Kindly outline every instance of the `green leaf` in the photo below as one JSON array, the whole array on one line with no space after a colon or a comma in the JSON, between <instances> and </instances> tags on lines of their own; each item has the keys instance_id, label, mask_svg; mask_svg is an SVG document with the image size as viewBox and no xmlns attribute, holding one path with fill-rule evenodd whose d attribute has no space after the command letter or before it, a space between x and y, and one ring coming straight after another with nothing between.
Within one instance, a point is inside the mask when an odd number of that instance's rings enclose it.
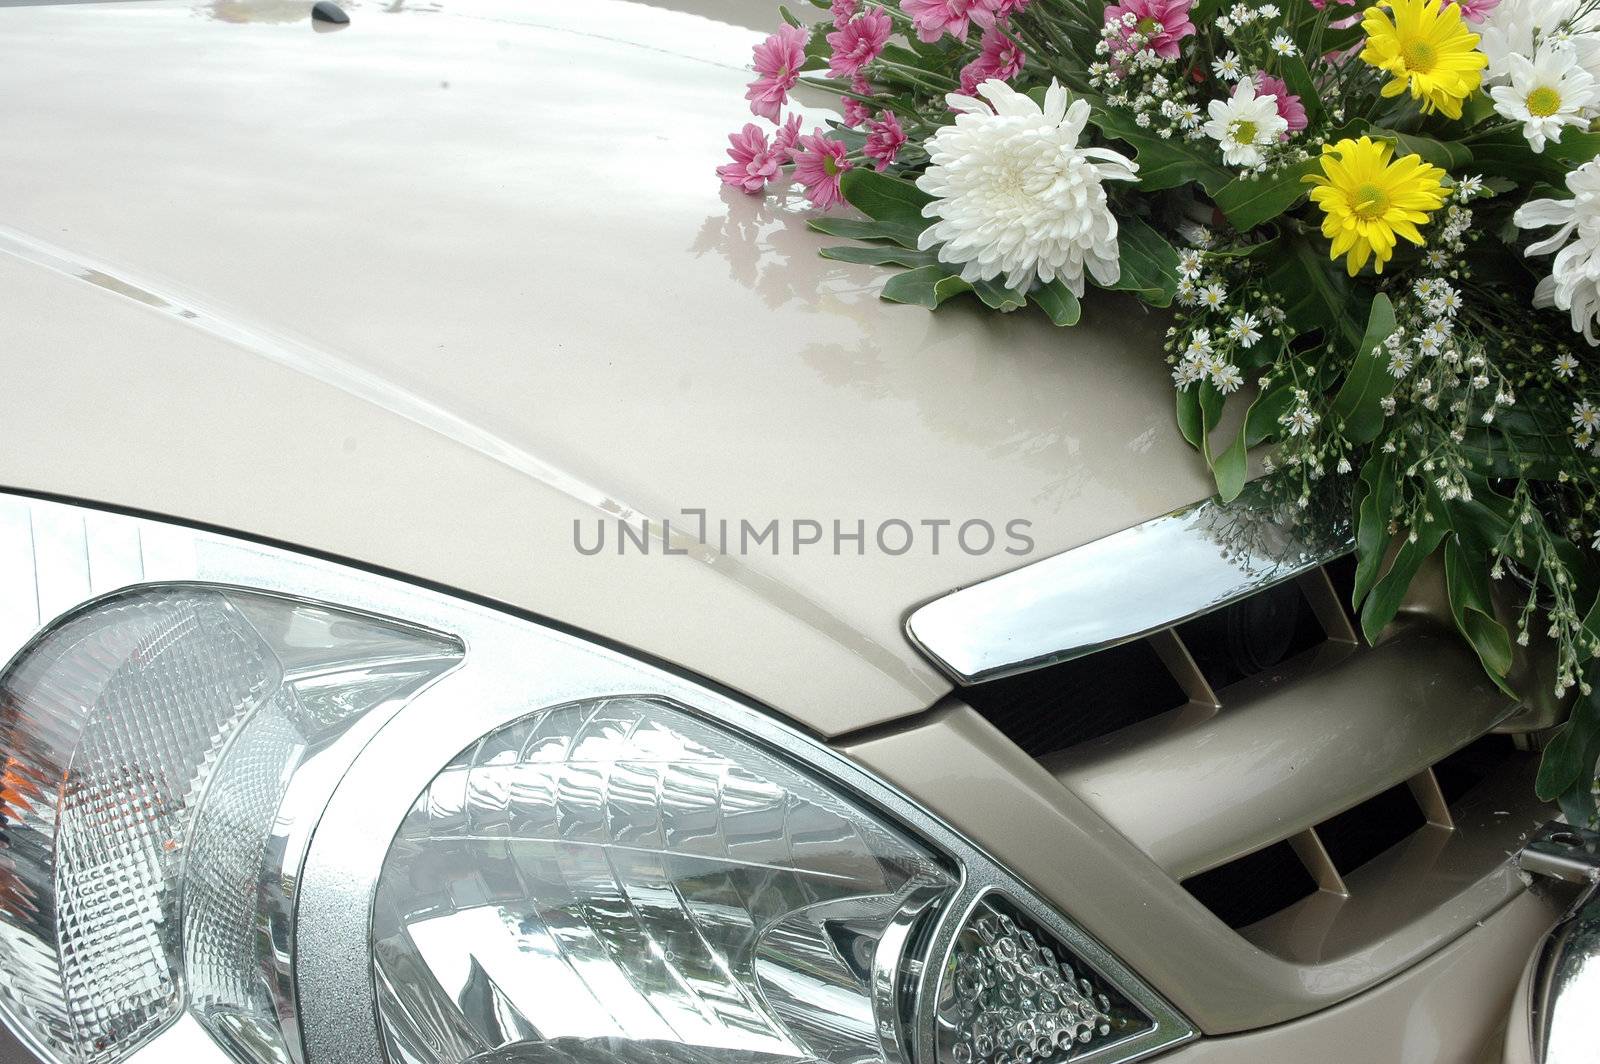
<instances>
[{"instance_id":1,"label":"green leaf","mask_svg":"<svg viewBox=\"0 0 1600 1064\"><path fill-rule=\"evenodd\" d=\"M1426 510L1435 517L1431 522L1423 522L1409 533L1388 571L1376 584L1364 602L1360 617L1363 635L1372 644L1397 614L1412 580L1428 557L1436 551L1450 527L1435 495L1430 491Z\"/></svg>"},{"instance_id":2,"label":"green leaf","mask_svg":"<svg viewBox=\"0 0 1600 1064\"><path fill-rule=\"evenodd\" d=\"M1201 184L1208 193L1214 194L1234 177L1216 162L1210 149L1179 138L1164 139L1136 125L1129 115L1097 105L1090 118L1107 136L1124 141L1134 149L1139 167L1139 188L1145 191L1173 188L1194 182Z\"/></svg>"},{"instance_id":3,"label":"green leaf","mask_svg":"<svg viewBox=\"0 0 1600 1064\"><path fill-rule=\"evenodd\" d=\"M919 233L931 223L922 213L923 208L934 199L916 187L912 182L875 171L866 167L858 167L843 174L840 183L841 192L848 202L870 218L881 223L904 226Z\"/></svg>"},{"instance_id":4,"label":"green leaf","mask_svg":"<svg viewBox=\"0 0 1600 1064\"><path fill-rule=\"evenodd\" d=\"M947 272L943 267L935 265L916 268L890 277L880 295L884 300L917 305L933 309L951 297L971 290L971 286L957 275Z\"/></svg>"},{"instance_id":5,"label":"green leaf","mask_svg":"<svg viewBox=\"0 0 1600 1064\"><path fill-rule=\"evenodd\" d=\"M1181 434L1190 445L1198 449L1201 445L1203 429L1203 418L1200 405L1199 387L1192 386L1187 388L1176 390L1176 418Z\"/></svg>"},{"instance_id":6,"label":"green leaf","mask_svg":"<svg viewBox=\"0 0 1600 1064\"><path fill-rule=\"evenodd\" d=\"M1315 245L1306 237L1292 236L1264 247L1263 256L1267 263L1266 288L1282 295L1287 319L1303 332L1321 329L1329 338L1339 338L1352 345L1359 339L1352 316L1353 302L1351 282L1342 268L1338 268L1327 258L1327 244L1318 237Z\"/></svg>"},{"instance_id":7,"label":"green leaf","mask_svg":"<svg viewBox=\"0 0 1600 1064\"><path fill-rule=\"evenodd\" d=\"M1591 664L1589 678L1594 692L1575 701L1567 722L1547 746L1535 782L1536 793L1543 800L1553 800L1575 786L1589 787L1595 767L1589 755L1600 740L1600 665Z\"/></svg>"},{"instance_id":8,"label":"green leaf","mask_svg":"<svg viewBox=\"0 0 1600 1064\"><path fill-rule=\"evenodd\" d=\"M902 224L824 215L810 219L807 224L812 230L840 238L868 241L890 241L910 250L917 250L917 240L921 230L913 231Z\"/></svg>"},{"instance_id":9,"label":"green leaf","mask_svg":"<svg viewBox=\"0 0 1600 1064\"><path fill-rule=\"evenodd\" d=\"M1380 401L1392 392L1396 380L1387 372L1383 341L1395 331L1396 321L1392 304L1386 295L1380 293L1373 300L1365 332L1356 349L1353 362L1344 384L1335 398L1332 409L1344 421L1346 437L1355 443L1366 443L1375 439L1381 430L1384 419Z\"/></svg>"},{"instance_id":10,"label":"green leaf","mask_svg":"<svg viewBox=\"0 0 1600 1064\"><path fill-rule=\"evenodd\" d=\"M1079 300L1063 282L1058 279L1046 284L1041 285L1031 296L1034 303L1041 307L1057 326L1069 326L1077 324L1081 316L1081 305Z\"/></svg>"},{"instance_id":11,"label":"green leaf","mask_svg":"<svg viewBox=\"0 0 1600 1064\"><path fill-rule=\"evenodd\" d=\"M1248 410L1243 429L1246 447L1254 447L1280 431L1280 419L1292 408L1294 385L1292 380L1282 379L1259 395Z\"/></svg>"},{"instance_id":12,"label":"green leaf","mask_svg":"<svg viewBox=\"0 0 1600 1064\"><path fill-rule=\"evenodd\" d=\"M981 280L971 283L971 288L986 305L1002 312L1014 311L1026 305L1028 296L1020 292L1007 288L999 280Z\"/></svg>"},{"instance_id":13,"label":"green leaf","mask_svg":"<svg viewBox=\"0 0 1600 1064\"><path fill-rule=\"evenodd\" d=\"M1494 615L1488 573L1487 556L1468 552L1459 537L1453 535L1446 544L1444 554L1446 582L1451 608L1457 627L1472 646L1490 679L1508 696L1517 697L1505 681L1513 662L1512 638Z\"/></svg>"},{"instance_id":14,"label":"green leaf","mask_svg":"<svg viewBox=\"0 0 1600 1064\"><path fill-rule=\"evenodd\" d=\"M1119 280L1107 288L1137 292L1145 302L1157 307L1170 307L1177 285L1178 253L1164 237L1139 217L1131 215L1119 220L1119 237L1120 273Z\"/></svg>"},{"instance_id":15,"label":"green leaf","mask_svg":"<svg viewBox=\"0 0 1600 1064\"><path fill-rule=\"evenodd\" d=\"M846 262L873 265L895 265L911 268L938 264L935 252L910 250L898 247L880 246L838 245L822 248L819 253L823 258Z\"/></svg>"},{"instance_id":16,"label":"green leaf","mask_svg":"<svg viewBox=\"0 0 1600 1064\"><path fill-rule=\"evenodd\" d=\"M1357 511L1356 541L1357 565L1351 602L1352 608L1359 608L1375 584L1390 541L1388 529L1390 513L1394 503L1395 481L1393 474L1393 459L1387 455L1381 455L1363 464L1360 483L1366 490L1362 493Z\"/></svg>"},{"instance_id":17,"label":"green leaf","mask_svg":"<svg viewBox=\"0 0 1600 1064\"><path fill-rule=\"evenodd\" d=\"M1395 144L1396 156L1419 155L1425 161L1448 171L1464 168L1472 164L1474 157L1470 149L1458 141L1444 142L1428 137L1411 134L1404 134L1385 129L1372 129L1372 135L1376 138L1387 140Z\"/></svg>"},{"instance_id":18,"label":"green leaf","mask_svg":"<svg viewBox=\"0 0 1600 1064\"><path fill-rule=\"evenodd\" d=\"M1309 189L1303 178L1321 170L1320 159L1312 157L1269 177L1242 177L1234 179L1215 193L1215 201L1236 228L1247 231L1283 213L1308 194Z\"/></svg>"},{"instance_id":19,"label":"green leaf","mask_svg":"<svg viewBox=\"0 0 1600 1064\"><path fill-rule=\"evenodd\" d=\"M1246 482L1248 455L1244 431L1242 427L1232 443L1212 461L1211 468L1222 502L1231 502L1241 493Z\"/></svg>"},{"instance_id":20,"label":"green leaf","mask_svg":"<svg viewBox=\"0 0 1600 1064\"><path fill-rule=\"evenodd\" d=\"M1308 121L1314 126L1322 111L1321 93L1319 92L1302 55L1279 58L1279 69L1282 77L1292 93L1299 97L1306 111Z\"/></svg>"}]
</instances>

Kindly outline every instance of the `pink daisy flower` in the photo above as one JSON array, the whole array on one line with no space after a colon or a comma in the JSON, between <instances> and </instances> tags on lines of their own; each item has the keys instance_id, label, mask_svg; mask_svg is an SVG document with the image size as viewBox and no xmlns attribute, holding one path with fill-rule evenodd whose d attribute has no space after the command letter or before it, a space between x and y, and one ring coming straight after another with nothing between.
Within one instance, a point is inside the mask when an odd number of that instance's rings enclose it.
<instances>
[{"instance_id":1,"label":"pink daisy flower","mask_svg":"<svg viewBox=\"0 0 1600 1064\"><path fill-rule=\"evenodd\" d=\"M758 194L764 191L768 183L778 176L787 150L769 144L766 136L757 124L747 123L741 130L730 135L727 153L733 161L716 169L724 184L739 188L748 194Z\"/></svg>"},{"instance_id":2,"label":"pink daisy flower","mask_svg":"<svg viewBox=\"0 0 1600 1064\"><path fill-rule=\"evenodd\" d=\"M800 136L801 122L801 116L797 114L791 114L773 136L772 149L781 156L786 157Z\"/></svg>"},{"instance_id":3,"label":"pink daisy flower","mask_svg":"<svg viewBox=\"0 0 1600 1064\"><path fill-rule=\"evenodd\" d=\"M859 0L832 0L831 7L832 21L840 27L853 18L859 9Z\"/></svg>"},{"instance_id":4,"label":"pink daisy flower","mask_svg":"<svg viewBox=\"0 0 1600 1064\"><path fill-rule=\"evenodd\" d=\"M931 43L937 41L947 32L961 41L966 41L974 7L978 6L977 0L901 0L901 8L912 20L921 41ZM987 13L992 21L992 8Z\"/></svg>"},{"instance_id":5,"label":"pink daisy flower","mask_svg":"<svg viewBox=\"0 0 1600 1064\"><path fill-rule=\"evenodd\" d=\"M806 196L816 208L827 210L843 201L840 183L843 174L853 168L846 157L847 149L843 142L828 138L818 126L811 135L800 137L791 154L795 167L793 176L804 188Z\"/></svg>"},{"instance_id":6,"label":"pink daisy flower","mask_svg":"<svg viewBox=\"0 0 1600 1064\"><path fill-rule=\"evenodd\" d=\"M1164 59L1175 59L1179 57L1179 43L1183 38L1195 34L1196 30L1189 18L1192 0L1122 0L1122 2L1108 6L1103 14L1106 24L1121 20L1124 15L1132 14L1136 21L1134 26L1125 31L1125 36L1137 33L1147 37L1147 46ZM1123 51L1131 51L1131 46L1124 46Z\"/></svg>"},{"instance_id":7,"label":"pink daisy flower","mask_svg":"<svg viewBox=\"0 0 1600 1064\"><path fill-rule=\"evenodd\" d=\"M1475 24L1481 23L1490 12L1499 6L1500 0L1455 0L1456 4L1460 9L1462 16L1467 22Z\"/></svg>"},{"instance_id":8,"label":"pink daisy flower","mask_svg":"<svg viewBox=\"0 0 1600 1064\"><path fill-rule=\"evenodd\" d=\"M975 95L978 86L990 79L1010 80L1022 70L1026 58L1019 44L1009 38L996 27L984 31L979 56L961 70L960 77L961 93L970 96Z\"/></svg>"},{"instance_id":9,"label":"pink daisy flower","mask_svg":"<svg viewBox=\"0 0 1600 1064\"><path fill-rule=\"evenodd\" d=\"M1275 97L1278 113L1287 123L1289 131L1280 135L1280 140L1288 140L1291 133L1306 129L1308 122L1308 116L1300 97L1290 93L1286 81L1259 71L1255 78L1258 95L1271 95Z\"/></svg>"},{"instance_id":10,"label":"pink daisy flower","mask_svg":"<svg viewBox=\"0 0 1600 1064\"><path fill-rule=\"evenodd\" d=\"M746 95L753 113L776 123L782 107L787 101L789 90L795 86L804 62L804 50L809 34L804 28L785 25L754 48L754 66L759 77L749 85Z\"/></svg>"},{"instance_id":11,"label":"pink daisy flower","mask_svg":"<svg viewBox=\"0 0 1600 1064\"><path fill-rule=\"evenodd\" d=\"M880 55L892 31L892 20L882 9L875 8L841 25L826 38L833 50L829 63L829 74L836 78L850 78L855 76L869 63Z\"/></svg>"},{"instance_id":12,"label":"pink daisy flower","mask_svg":"<svg viewBox=\"0 0 1600 1064\"><path fill-rule=\"evenodd\" d=\"M864 125L871 118L871 110L868 105L852 97L841 97L841 105L844 124L849 127L858 128Z\"/></svg>"},{"instance_id":13,"label":"pink daisy flower","mask_svg":"<svg viewBox=\"0 0 1600 1064\"><path fill-rule=\"evenodd\" d=\"M867 157L874 160L876 170L881 171L894 162L902 146L906 143L907 137L894 114L884 110L880 118L867 124L868 134L865 142L864 153Z\"/></svg>"}]
</instances>

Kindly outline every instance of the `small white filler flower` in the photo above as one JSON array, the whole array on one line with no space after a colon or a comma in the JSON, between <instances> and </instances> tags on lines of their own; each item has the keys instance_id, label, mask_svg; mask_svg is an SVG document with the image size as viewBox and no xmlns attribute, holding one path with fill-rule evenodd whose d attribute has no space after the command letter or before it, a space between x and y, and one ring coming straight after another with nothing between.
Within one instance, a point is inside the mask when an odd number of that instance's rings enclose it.
<instances>
[{"instance_id":1,"label":"small white filler flower","mask_svg":"<svg viewBox=\"0 0 1600 1064\"><path fill-rule=\"evenodd\" d=\"M1520 54L1507 57L1509 84L1497 85L1489 90L1497 112L1506 118L1523 123L1523 134L1534 152L1541 153L1547 140L1559 140L1564 126L1587 127L1589 110L1600 100L1600 85L1579 65L1575 50L1569 45L1547 43L1540 46L1531 61Z\"/></svg>"},{"instance_id":2,"label":"small white filler flower","mask_svg":"<svg viewBox=\"0 0 1600 1064\"><path fill-rule=\"evenodd\" d=\"M1236 85L1230 99L1211 101L1208 108L1211 119L1203 128L1204 132L1219 143L1226 163L1232 166L1253 168L1263 163L1262 148L1275 143L1287 129L1287 121L1279 115L1275 95L1257 96L1254 80L1246 77Z\"/></svg>"},{"instance_id":3,"label":"small white filler flower","mask_svg":"<svg viewBox=\"0 0 1600 1064\"><path fill-rule=\"evenodd\" d=\"M1114 284L1120 277L1117 221L1109 210L1104 180L1136 180L1137 164L1110 149L1078 146L1090 114L1090 104L1081 98L1068 105L1068 92L1053 80L1042 107L1000 80L990 79L977 89L983 100L959 94L946 96L957 116L953 125L943 127L926 143L932 164L915 183L935 200L923 208L924 216L937 220L922 233L918 244L923 251L937 246L940 261L962 265L962 278L970 282L1003 276L1006 287L1026 291L1035 280L1062 282L1078 296L1083 295L1085 267L1100 285Z\"/></svg>"},{"instance_id":4,"label":"small white filler flower","mask_svg":"<svg viewBox=\"0 0 1600 1064\"><path fill-rule=\"evenodd\" d=\"M1593 327L1600 319L1600 161L1590 161L1568 173L1567 184L1573 198L1532 200L1516 210L1513 219L1518 228L1530 229L1559 226L1553 235L1528 247L1524 255L1533 256L1556 252L1551 275L1541 280L1535 290L1534 305L1540 307L1553 306L1570 312L1573 329L1582 333L1591 345L1600 344Z\"/></svg>"}]
</instances>

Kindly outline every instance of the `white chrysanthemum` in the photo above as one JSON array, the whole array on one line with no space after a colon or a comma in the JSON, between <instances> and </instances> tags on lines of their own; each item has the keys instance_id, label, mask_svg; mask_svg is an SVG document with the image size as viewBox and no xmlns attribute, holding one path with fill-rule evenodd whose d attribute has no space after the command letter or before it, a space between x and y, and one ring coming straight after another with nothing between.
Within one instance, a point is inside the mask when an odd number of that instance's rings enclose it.
<instances>
[{"instance_id":1,"label":"white chrysanthemum","mask_svg":"<svg viewBox=\"0 0 1600 1064\"><path fill-rule=\"evenodd\" d=\"M1574 197L1562 200L1544 199L1527 202L1514 213L1514 222L1519 228L1529 229L1558 226L1556 234L1527 248L1526 256L1542 255L1560 249L1553 261L1551 275L1538 282L1533 302L1539 307L1553 306L1570 312L1573 329L1582 332L1591 345L1598 344L1593 327L1600 318L1600 161L1590 161L1568 173L1567 185Z\"/></svg>"},{"instance_id":2,"label":"white chrysanthemum","mask_svg":"<svg viewBox=\"0 0 1600 1064\"><path fill-rule=\"evenodd\" d=\"M1491 85L1507 83L1511 80L1513 56L1528 59L1534 56L1538 46L1565 24L1572 23L1564 37L1577 53L1579 64L1593 75L1600 75L1600 21L1582 0L1501 0L1475 29L1480 35L1479 49L1488 57L1488 65L1484 73L1484 84Z\"/></svg>"},{"instance_id":3,"label":"white chrysanthemum","mask_svg":"<svg viewBox=\"0 0 1600 1064\"><path fill-rule=\"evenodd\" d=\"M1263 159L1261 148L1277 142L1280 136L1287 131L1287 121L1279 115L1275 95L1257 95L1254 79L1246 78L1239 82L1228 100L1214 100L1207 106L1212 119L1203 126L1204 132L1220 144L1226 164L1251 168L1261 165Z\"/></svg>"},{"instance_id":4,"label":"white chrysanthemum","mask_svg":"<svg viewBox=\"0 0 1600 1064\"><path fill-rule=\"evenodd\" d=\"M1587 113L1600 99L1600 89L1593 77L1578 64L1576 51L1570 45L1547 43L1539 46L1532 61L1521 55L1511 55L1507 61L1510 82L1490 88L1496 111L1506 118L1523 123L1523 133L1535 153L1542 152L1547 140L1559 140L1563 126L1587 127Z\"/></svg>"},{"instance_id":5,"label":"white chrysanthemum","mask_svg":"<svg viewBox=\"0 0 1600 1064\"><path fill-rule=\"evenodd\" d=\"M1068 105L1067 91L1052 80L1043 108L1002 81L991 78L977 90L989 102L954 93L946 97L957 118L927 141L931 165L915 183L935 199L923 208L924 216L938 220L921 234L919 245L924 251L939 244L939 260L961 265L964 281L988 280L1003 275L1008 288L1026 290L1035 281L1061 280L1077 295L1083 295L1085 266L1100 285L1114 284L1120 276L1117 222L1108 208L1104 180L1136 180L1135 162L1109 149L1078 146L1090 114L1089 102L1079 99Z\"/></svg>"}]
</instances>

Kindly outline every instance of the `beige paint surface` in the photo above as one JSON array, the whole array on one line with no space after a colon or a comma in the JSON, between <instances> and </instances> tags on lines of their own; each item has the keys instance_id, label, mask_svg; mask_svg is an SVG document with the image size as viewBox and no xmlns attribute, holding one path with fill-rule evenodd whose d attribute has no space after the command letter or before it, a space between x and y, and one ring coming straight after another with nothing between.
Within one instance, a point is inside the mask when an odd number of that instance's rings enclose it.
<instances>
[{"instance_id":1,"label":"beige paint surface","mask_svg":"<svg viewBox=\"0 0 1600 1064\"><path fill-rule=\"evenodd\" d=\"M140 508L342 555L532 610L698 671L831 735L926 707L947 687L903 638L904 612L930 597L1204 497L1209 478L1174 429L1158 319L1119 299L1092 299L1083 327L1060 331L1033 312L1002 316L955 305L935 314L878 301L883 271L822 260L799 207L721 191L713 174L730 132L751 117L742 98L750 47L776 12L765 0L661 6L615 0L447 0L441 3L352 3L349 27L317 33L299 5L271 0L133 2L1 9L0 140L9 147L0 178L0 484ZM686 507L737 522L943 520L1031 521L1036 550L1027 557L918 549L908 553L581 558L572 547L573 521L611 511L673 519Z\"/></svg>"}]
</instances>

